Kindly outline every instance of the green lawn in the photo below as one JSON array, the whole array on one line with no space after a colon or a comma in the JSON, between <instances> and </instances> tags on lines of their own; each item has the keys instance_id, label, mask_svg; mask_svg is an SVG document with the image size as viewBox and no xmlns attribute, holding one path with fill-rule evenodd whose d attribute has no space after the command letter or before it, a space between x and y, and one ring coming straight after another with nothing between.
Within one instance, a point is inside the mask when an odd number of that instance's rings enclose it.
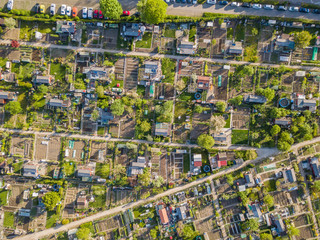
<instances>
[{"instance_id":1,"label":"green lawn","mask_svg":"<svg viewBox=\"0 0 320 240\"><path fill-rule=\"evenodd\" d=\"M145 95L146 88L144 86L140 85L138 85L137 88L137 93L140 97L144 97Z\"/></svg>"},{"instance_id":2,"label":"green lawn","mask_svg":"<svg viewBox=\"0 0 320 240\"><path fill-rule=\"evenodd\" d=\"M245 36L245 27L243 25L239 24L238 24L235 31L235 41L240 41L244 40Z\"/></svg>"},{"instance_id":3,"label":"green lawn","mask_svg":"<svg viewBox=\"0 0 320 240\"><path fill-rule=\"evenodd\" d=\"M97 132L99 136L104 136L105 134L105 127L98 127L98 131Z\"/></svg>"},{"instance_id":4,"label":"green lawn","mask_svg":"<svg viewBox=\"0 0 320 240\"><path fill-rule=\"evenodd\" d=\"M175 38L175 34L176 30L175 29L171 29L168 27L165 29L164 36L170 38Z\"/></svg>"},{"instance_id":5,"label":"green lawn","mask_svg":"<svg viewBox=\"0 0 320 240\"><path fill-rule=\"evenodd\" d=\"M36 30L44 34L49 33L53 33L52 28L53 27L55 27L55 24L48 22L35 22L25 21L21 21L20 26L20 39L23 39L27 41L33 40L32 39ZM37 26L38 28L35 27Z\"/></svg>"},{"instance_id":6,"label":"green lawn","mask_svg":"<svg viewBox=\"0 0 320 240\"><path fill-rule=\"evenodd\" d=\"M181 95L180 94L178 98L183 101L190 101L194 99L194 95L193 93L189 93L185 91L185 93L184 91Z\"/></svg>"},{"instance_id":7,"label":"green lawn","mask_svg":"<svg viewBox=\"0 0 320 240\"><path fill-rule=\"evenodd\" d=\"M184 173L188 173L186 172L190 171L190 159L189 154L184 154L183 170Z\"/></svg>"},{"instance_id":8,"label":"green lawn","mask_svg":"<svg viewBox=\"0 0 320 240\"><path fill-rule=\"evenodd\" d=\"M232 144L248 144L248 130L232 130Z\"/></svg>"},{"instance_id":9,"label":"green lawn","mask_svg":"<svg viewBox=\"0 0 320 240\"><path fill-rule=\"evenodd\" d=\"M101 177L104 178L108 178L110 173L110 164L98 163L96 165L96 175Z\"/></svg>"},{"instance_id":10,"label":"green lawn","mask_svg":"<svg viewBox=\"0 0 320 240\"><path fill-rule=\"evenodd\" d=\"M57 215L55 211L48 211L47 214L46 228L52 228L55 224L59 217L59 215Z\"/></svg>"},{"instance_id":11,"label":"green lawn","mask_svg":"<svg viewBox=\"0 0 320 240\"><path fill-rule=\"evenodd\" d=\"M136 42L135 46L137 47L135 48L150 48L151 46L152 37L152 33L151 32L147 32L142 36L142 40Z\"/></svg>"},{"instance_id":12,"label":"green lawn","mask_svg":"<svg viewBox=\"0 0 320 240\"><path fill-rule=\"evenodd\" d=\"M233 40L233 28L227 28L227 40Z\"/></svg>"},{"instance_id":13,"label":"green lawn","mask_svg":"<svg viewBox=\"0 0 320 240\"><path fill-rule=\"evenodd\" d=\"M194 42L195 40L195 36L197 31L196 30L196 26L192 26L190 29L189 34L189 40L190 42Z\"/></svg>"},{"instance_id":14,"label":"green lawn","mask_svg":"<svg viewBox=\"0 0 320 240\"><path fill-rule=\"evenodd\" d=\"M182 101L184 102L180 101L181 102L176 102L174 115L174 119L175 123L181 123L185 121L188 111L190 108L187 103L188 102ZM191 111L188 112L191 113ZM179 118L180 116L180 120Z\"/></svg>"},{"instance_id":15,"label":"green lawn","mask_svg":"<svg viewBox=\"0 0 320 240\"><path fill-rule=\"evenodd\" d=\"M4 219L3 226L6 227L10 228L14 228L14 213L12 212L4 212Z\"/></svg>"},{"instance_id":16,"label":"green lawn","mask_svg":"<svg viewBox=\"0 0 320 240\"><path fill-rule=\"evenodd\" d=\"M173 84L174 82L175 73L176 61L173 60L168 58L163 58L162 60L162 64L161 69L162 67L162 72L165 77L163 80L163 82L169 83Z\"/></svg>"},{"instance_id":17,"label":"green lawn","mask_svg":"<svg viewBox=\"0 0 320 240\"><path fill-rule=\"evenodd\" d=\"M267 192L269 192L276 191L277 187L276 189L276 180L269 180L264 182L264 186Z\"/></svg>"},{"instance_id":18,"label":"green lawn","mask_svg":"<svg viewBox=\"0 0 320 240\"><path fill-rule=\"evenodd\" d=\"M8 204L7 203L7 197L8 191L2 190L0 193L0 206Z\"/></svg>"},{"instance_id":19,"label":"green lawn","mask_svg":"<svg viewBox=\"0 0 320 240\"><path fill-rule=\"evenodd\" d=\"M74 162L66 162L62 164L62 167L64 172L66 176L72 176L74 174L75 170L75 166Z\"/></svg>"},{"instance_id":20,"label":"green lawn","mask_svg":"<svg viewBox=\"0 0 320 240\"><path fill-rule=\"evenodd\" d=\"M58 80L63 80L65 78L66 70L65 66L60 63L51 63L51 67L50 72L51 75L55 75L55 79Z\"/></svg>"},{"instance_id":21,"label":"green lawn","mask_svg":"<svg viewBox=\"0 0 320 240\"><path fill-rule=\"evenodd\" d=\"M106 204L106 190L104 186L96 185L94 186L92 186L93 193L95 198L95 200L94 202L90 202L89 205L91 207L97 208L101 208L105 206Z\"/></svg>"},{"instance_id":22,"label":"green lawn","mask_svg":"<svg viewBox=\"0 0 320 240\"><path fill-rule=\"evenodd\" d=\"M123 80L113 80L110 84L109 86L112 88L116 88L117 86L118 83L120 87L118 88L123 88Z\"/></svg>"}]
</instances>

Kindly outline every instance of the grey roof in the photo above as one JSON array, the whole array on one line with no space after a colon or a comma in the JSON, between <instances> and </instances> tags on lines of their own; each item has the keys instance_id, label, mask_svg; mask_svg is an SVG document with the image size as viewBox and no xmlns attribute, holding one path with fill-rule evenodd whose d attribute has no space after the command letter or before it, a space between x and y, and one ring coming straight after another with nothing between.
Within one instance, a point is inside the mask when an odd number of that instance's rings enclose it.
<instances>
[{"instance_id":1,"label":"grey roof","mask_svg":"<svg viewBox=\"0 0 320 240\"><path fill-rule=\"evenodd\" d=\"M291 119L287 118L281 118L279 119L275 119L274 123L278 125L285 126L290 125L291 123Z\"/></svg>"},{"instance_id":2,"label":"grey roof","mask_svg":"<svg viewBox=\"0 0 320 240\"><path fill-rule=\"evenodd\" d=\"M30 164L26 164L25 166L24 164L23 171L23 176L28 177L34 177L34 178L38 176L38 165Z\"/></svg>"},{"instance_id":3,"label":"grey roof","mask_svg":"<svg viewBox=\"0 0 320 240\"><path fill-rule=\"evenodd\" d=\"M290 182L291 183L295 182L296 181L296 177L295 173L293 169L289 169L285 171L285 176L286 180Z\"/></svg>"},{"instance_id":4,"label":"grey roof","mask_svg":"<svg viewBox=\"0 0 320 240\"><path fill-rule=\"evenodd\" d=\"M251 103L258 103L262 104L267 102L267 101L266 97L257 95L253 95L249 94L250 95L245 95L244 98L244 102Z\"/></svg>"},{"instance_id":5,"label":"grey roof","mask_svg":"<svg viewBox=\"0 0 320 240\"><path fill-rule=\"evenodd\" d=\"M11 100L13 100L15 97L15 93L13 92L0 91L0 99Z\"/></svg>"},{"instance_id":6,"label":"grey roof","mask_svg":"<svg viewBox=\"0 0 320 240\"><path fill-rule=\"evenodd\" d=\"M78 177L89 177L93 175L92 173L92 169L91 168L87 168L85 169L78 169L77 174Z\"/></svg>"},{"instance_id":7,"label":"grey roof","mask_svg":"<svg viewBox=\"0 0 320 240\"><path fill-rule=\"evenodd\" d=\"M160 136L162 136L166 137L170 135L169 133L170 131L170 124L168 123L156 123L155 130L155 135Z\"/></svg>"},{"instance_id":8,"label":"grey roof","mask_svg":"<svg viewBox=\"0 0 320 240\"><path fill-rule=\"evenodd\" d=\"M34 83L45 84L51 84L51 82L52 76L43 76L37 75L34 79Z\"/></svg>"},{"instance_id":9,"label":"grey roof","mask_svg":"<svg viewBox=\"0 0 320 240\"><path fill-rule=\"evenodd\" d=\"M186 214L186 207L184 206L180 206L182 207L177 208L177 212L179 216L180 219L182 220L186 219L187 215Z\"/></svg>"}]
</instances>

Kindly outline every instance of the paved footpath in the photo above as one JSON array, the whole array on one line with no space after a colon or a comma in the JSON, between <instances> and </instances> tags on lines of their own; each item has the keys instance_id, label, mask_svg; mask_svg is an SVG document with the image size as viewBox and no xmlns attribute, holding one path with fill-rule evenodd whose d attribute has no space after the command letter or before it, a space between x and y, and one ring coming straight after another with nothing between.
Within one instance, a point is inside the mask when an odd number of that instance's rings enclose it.
<instances>
[{"instance_id":1,"label":"paved footpath","mask_svg":"<svg viewBox=\"0 0 320 240\"><path fill-rule=\"evenodd\" d=\"M20 45L25 46L35 47L52 48L58 49L73 50L79 52L85 51L92 52L104 53L119 54L125 54L126 56L130 56L134 57L135 56L157 58L168 58L177 60L198 61L204 61L213 63L217 63L231 65L246 65L255 66L276 68L282 66L278 64L259 63L255 63L243 61L238 61L223 59L208 58L198 57L185 56L181 55L170 55L155 53L147 53L130 51L107 49L72 46L50 44L50 43L33 42L29 42L19 41ZM293 69L302 69L312 71L318 71L320 67L306 66L285 66ZM0 45L11 45L11 40L0 40Z\"/></svg>"}]
</instances>

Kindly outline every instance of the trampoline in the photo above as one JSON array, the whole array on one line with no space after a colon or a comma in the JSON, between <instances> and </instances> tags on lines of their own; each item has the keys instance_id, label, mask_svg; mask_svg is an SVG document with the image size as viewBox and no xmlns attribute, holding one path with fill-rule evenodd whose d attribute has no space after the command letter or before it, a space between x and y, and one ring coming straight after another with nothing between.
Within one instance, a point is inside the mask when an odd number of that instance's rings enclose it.
<instances>
[{"instance_id":1,"label":"trampoline","mask_svg":"<svg viewBox=\"0 0 320 240\"><path fill-rule=\"evenodd\" d=\"M210 172L210 168L209 165L205 165L203 168L203 171L206 173Z\"/></svg>"},{"instance_id":2,"label":"trampoline","mask_svg":"<svg viewBox=\"0 0 320 240\"><path fill-rule=\"evenodd\" d=\"M286 98L283 98L279 100L279 105L283 108L288 107L290 103L290 100Z\"/></svg>"}]
</instances>

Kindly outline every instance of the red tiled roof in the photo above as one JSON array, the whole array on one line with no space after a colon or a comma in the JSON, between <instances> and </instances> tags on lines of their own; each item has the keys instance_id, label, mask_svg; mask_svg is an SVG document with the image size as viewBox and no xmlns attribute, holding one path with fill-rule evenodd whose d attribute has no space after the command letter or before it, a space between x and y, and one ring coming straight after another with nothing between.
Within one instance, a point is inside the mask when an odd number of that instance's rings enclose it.
<instances>
[{"instance_id":1,"label":"red tiled roof","mask_svg":"<svg viewBox=\"0 0 320 240\"><path fill-rule=\"evenodd\" d=\"M166 209L164 208L163 208L159 210L160 219L162 224L167 224L169 221Z\"/></svg>"},{"instance_id":2,"label":"red tiled roof","mask_svg":"<svg viewBox=\"0 0 320 240\"><path fill-rule=\"evenodd\" d=\"M195 167L199 167L202 166L202 162L200 161L194 161L194 165Z\"/></svg>"},{"instance_id":3,"label":"red tiled roof","mask_svg":"<svg viewBox=\"0 0 320 240\"><path fill-rule=\"evenodd\" d=\"M227 166L227 161L218 161L218 167Z\"/></svg>"}]
</instances>

